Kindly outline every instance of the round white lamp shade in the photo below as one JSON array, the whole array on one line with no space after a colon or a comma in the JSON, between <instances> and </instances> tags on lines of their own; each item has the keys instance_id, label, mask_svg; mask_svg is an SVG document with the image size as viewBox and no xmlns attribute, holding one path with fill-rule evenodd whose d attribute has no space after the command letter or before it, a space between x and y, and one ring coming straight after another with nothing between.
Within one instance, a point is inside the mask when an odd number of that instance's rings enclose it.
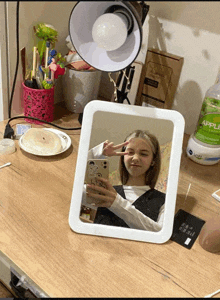
<instances>
[{"instance_id":1,"label":"round white lamp shade","mask_svg":"<svg viewBox=\"0 0 220 300\"><path fill-rule=\"evenodd\" d=\"M88 1L90 2L83 1L79 1L72 10L69 22L69 31L71 40L74 47L82 59L97 70L109 72L116 72L124 69L134 61L139 53L142 43L142 27L140 18L133 5L126 1L108 1L98 2ZM92 31L94 24L99 17L106 13L109 8L116 5L123 7L130 13L133 23L133 28L122 45L115 50L110 51L106 51L106 49L99 47L97 43L93 39Z\"/></svg>"}]
</instances>

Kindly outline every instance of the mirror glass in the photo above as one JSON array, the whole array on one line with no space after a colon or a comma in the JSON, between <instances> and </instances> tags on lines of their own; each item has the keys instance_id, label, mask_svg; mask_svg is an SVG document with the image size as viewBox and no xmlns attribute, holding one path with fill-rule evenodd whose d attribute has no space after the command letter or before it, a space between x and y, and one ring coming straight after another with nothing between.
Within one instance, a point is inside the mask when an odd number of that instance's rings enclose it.
<instances>
[{"instance_id":1,"label":"mirror glass","mask_svg":"<svg viewBox=\"0 0 220 300\"><path fill-rule=\"evenodd\" d=\"M78 152L69 217L69 223L72 230L81 233L159 243L164 243L169 239L172 233L180 162L184 129L184 120L181 114L175 111L149 107L143 107L95 100L88 103L84 110L82 127ZM88 187L89 182L92 186Z\"/></svg>"}]
</instances>

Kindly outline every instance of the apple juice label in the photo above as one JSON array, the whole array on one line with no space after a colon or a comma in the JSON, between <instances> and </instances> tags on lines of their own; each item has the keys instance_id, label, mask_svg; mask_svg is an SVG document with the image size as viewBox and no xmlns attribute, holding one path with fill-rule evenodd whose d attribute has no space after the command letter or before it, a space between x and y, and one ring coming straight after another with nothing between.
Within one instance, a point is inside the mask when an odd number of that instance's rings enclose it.
<instances>
[{"instance_id":1,"label":"apple juice label","mask_svg":"<svg viewBox=\"0 0 220 300\"><path fill-rule=\"evenodd\" d=\"M203 102L197 127L195 134L195 137L202 142L207 144L214 145L220 145L220 100L215 99L207 97L206 97Z\"/></svg>"}]
</instances>

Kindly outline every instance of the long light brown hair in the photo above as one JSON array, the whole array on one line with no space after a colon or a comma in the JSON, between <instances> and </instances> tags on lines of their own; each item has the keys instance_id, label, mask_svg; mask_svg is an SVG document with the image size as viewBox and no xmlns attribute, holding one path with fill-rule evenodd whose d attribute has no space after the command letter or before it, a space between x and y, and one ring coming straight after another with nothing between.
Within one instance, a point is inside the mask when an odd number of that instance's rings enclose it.
<instances>
[{"instance_id":1,"label":"long light brown hair","mask_svg":"<svg viewBox=\"0 0 220 300\"><path fill-rule=\"evenodd\" d=\"M126 137L124 141L126 141L131 138L141 138L147 141L150 145L153 153L153 157L152 164L147 171L145 175L145 184L150 186L150 188L154 188L156 184L159 174L161 165L161 161L160 146L158 141L156 137L152 134L145 130L146 131L140 130L135 130ZM119 165L119 169L121 181L123 185L126 184L129 178L129 174L125 166L124 161L124 156L120 157ZM124 152L126 148L127 147L123 146L121 151Z\"/></svg>"}]
</instances>

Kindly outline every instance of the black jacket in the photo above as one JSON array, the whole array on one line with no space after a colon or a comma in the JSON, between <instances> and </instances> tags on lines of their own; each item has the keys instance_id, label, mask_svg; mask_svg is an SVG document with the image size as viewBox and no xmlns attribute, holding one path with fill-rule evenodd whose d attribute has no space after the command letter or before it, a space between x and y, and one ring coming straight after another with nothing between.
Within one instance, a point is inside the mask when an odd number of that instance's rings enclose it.
<instances>
[{"instance_id":1,"label":"black jacket","mask_svg":"<svg viewBox=\"0 0 220 300\"><path fill-rule=\"evenodd\" d=\"M154 189L152 189L147 191L136 200L132 205L134 205L136 209L137 209L150 218L155 221L157 221L157 220L161 206L164 204L165 200L165 194L161 192ZM103 208L99 207L96 214L94 222L95 223L108 225L124 227L130 228L129 227L122 219L117 216L107 208ZM115 189L119 195L126 199L123 187L124 186L120 185L118 186L114 186Z\"/></svg>"}]
</instances>

